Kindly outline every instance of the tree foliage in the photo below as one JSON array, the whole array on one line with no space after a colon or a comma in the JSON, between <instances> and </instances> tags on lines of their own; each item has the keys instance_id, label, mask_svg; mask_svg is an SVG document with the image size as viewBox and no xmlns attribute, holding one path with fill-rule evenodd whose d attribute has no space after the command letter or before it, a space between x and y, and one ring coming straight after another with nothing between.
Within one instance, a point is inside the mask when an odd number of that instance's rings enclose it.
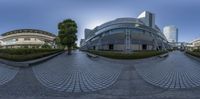
<instances>
[{"instance_id":1,"label":"tree foliage","mask_svg":"<svg viewBox=\"0 0 200 99\"><path fill-rule=\"evenodd\" d=\"M58 26L59 31L58 36L60 41L59 41L61 45L64 45L62 46L67 47L68 51L68 54L71 54L71 49L77 40L77 35L76 37L77 29L77 25L75 21L70 19L68 19L64 20L65 21L59 23Z\"/></svg>"},{"instance_id":2,"label":"tree foliage","mask_svg":"<svg viewBox=\"0 0 200 99\"><path fill-rule=\"evenodd\" d=\"M41 48L51 49L51 46L46 43L42 45Z\"/></svg>"}]
</instances>

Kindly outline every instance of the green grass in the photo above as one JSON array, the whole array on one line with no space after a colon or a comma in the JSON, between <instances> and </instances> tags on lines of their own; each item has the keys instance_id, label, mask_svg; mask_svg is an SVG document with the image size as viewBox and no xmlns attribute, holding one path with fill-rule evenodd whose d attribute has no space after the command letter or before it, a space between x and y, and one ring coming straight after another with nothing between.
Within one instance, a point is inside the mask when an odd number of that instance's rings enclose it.
<instances>
[{"instance_id":1,"label":"green grass","mask_svg":"<svg viewBox=\"0 0 200 99\"><path fill-rule=\"evenodd\" d=\"M0 58L8 60L20 62L25 61L32 60L44 57L58 52L63 51L59 49L0 49Z\"/></svg>"},{"instance_id":2,"label":"green grass","mask_svg":"<svg viewBox=\"0 0 200 99\"><path fill-rule=\"evenodd\" d=\"M120 52L106 51L90 51L92 50L88 51L88 52L98 55L105 57L116 59L139 59L146 58L162 54L167 53L167 51L142 51L127 53Z\"/></svg>"}]
</instances>

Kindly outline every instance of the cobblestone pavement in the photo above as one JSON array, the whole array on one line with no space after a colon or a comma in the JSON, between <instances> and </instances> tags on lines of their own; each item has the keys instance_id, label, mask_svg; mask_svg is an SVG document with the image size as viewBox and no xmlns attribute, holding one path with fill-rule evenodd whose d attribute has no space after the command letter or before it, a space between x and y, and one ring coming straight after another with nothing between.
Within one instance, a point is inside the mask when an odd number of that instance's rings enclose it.
<instances>
[{"instance_id":1,"label":"cobblestone pavement","mask_svg":"<svg viewBox=\"0 0 200 99\"><path fill-rule=\"evenodd\" d=\"M185 77L185 81L188 85L190 81L188 77L195 82L199 81L193 78L198 77L191 74L195 73L199 70L198 67L200 63L187 57L181 52L174 52L170 53L169 57L165 58L157 58L157 57L140 60L115 60L103 58L94 58L96 59L88 58L83 52L75 52L72 56L68 56L63 54L48 61L31 68L23 68L19 69L11 68L0 63L0 79L6 74L10 75L14 74L14 76L5 76L11 80L1 85L0 86L0 99L196 99L200 98L200 87L196 86L185 86L186 88L178 87L180 88L172 87L174 88L159 86L151 82L144 76L147 74L151 75L150 78L154 81L160 77L161 77L159 70L164 71L171 71L180 73L184 72L188 72L193 70L193 72L188 73L188 76L177 75L171 76L172 81L178 77ZM1 72L5 72L3 75ZM181 62L176 62L181 60ZM147 73L142 72L146 71ZM178 66L172 65L174 64ZM169 70L166 66L168 66ZM175 86L177 85L175 82Z\"/></svg>"},{"instance_id":2,"label":"cobblestone pavement","mask_svg":"<svg viewBox=\"0 0 200 99\"><path fill-rule=\"evenodd\" d=\"M120 74L121 70L121 66L117 64L109 64L109 62L102 60L96 60L88 58L87 58L85 53L78 52L80 53L75 53L69 57L67 57L65 53L59 56L52 60L48 61L48 63L44 63L37 66L33 67L34 75L35 73L36 77L43 85L58 91L75 92L86 92L99 90L107 87L111 85L116 81ZM108 64L110 65L108 67L107 63Z\"/></svg>"},{"instance_id":3,"label":"cobblestone pavement","mask_svg":"<svg viewBox=\"0 0 200 99\"><path fill-rule=\"evenodd\" d=\"M170 53L169 57L163 60L154 61L150 62L144 62L146 63L136 65L136 68L140 75L148 82L156 86L159 86L165 88L188 88L200 86L200 63L196 61L191 59L186 56L181 52L177 51Z\"/></svg>"},{"instance_id":4,"label":"cobblestone pavement","mask_svg":"<svg viewBox=\"0 0 200 99\"><path fill-rule=\"evenodd\" d=\"M17 68L9 67L3 64L1 64L0 71L0 85L2 85L8 82L14 78L18 72L20 70Z\"/></svg>"}]
</instances>

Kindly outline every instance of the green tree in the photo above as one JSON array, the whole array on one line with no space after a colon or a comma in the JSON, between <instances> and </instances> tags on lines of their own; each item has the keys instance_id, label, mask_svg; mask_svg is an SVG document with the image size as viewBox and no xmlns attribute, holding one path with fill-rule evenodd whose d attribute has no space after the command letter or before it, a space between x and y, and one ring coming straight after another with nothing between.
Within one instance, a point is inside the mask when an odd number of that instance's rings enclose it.
<instances>
[{"instance_id":1,"label":"green tree","mask_svg":"<svg viewBox=\"0 0 200 99\"><path fill-rule=\"evenodd\" d=\"M73 46L73 49L78 49L77 43L76 42Z\"/></svg>"},{"instance_id":2,"label":"green tree","mask_svg":"<svg viewBox=\"0 0 200 99\"><path fill-rule=\"evenodd\" d=\"M41 48L51 49L51 46L46 43L42 45Z\"/></svg>"},{"instance_id":3,"label":"green tree","mask_svg":"<svg viewBox=\"0 0 200 99\"><path fill-rule=\"evenodd\" d=\"M65 21L59 23L58 26L59 31L58 36L60 40L60 44L64 46L65 47L67 47L68 51L68 55L72 54L71 53L71 50L73 46L77 40L77 34L76 36L77 30L77 25L75 21L70 19L68 19L64 20Z\"/></svg>"},{"instance_id":4,"label":"green tree","mask_svg":"<svg viewBox=\"0 0 200 99\"><path fill-rule=\"evenodd\" d=\"M55 45L56 43L56 48L63 49L64 49L63 45L61 45L61 42L59 37L58 36L54 39Z\"/></svg>"}]
</instances>

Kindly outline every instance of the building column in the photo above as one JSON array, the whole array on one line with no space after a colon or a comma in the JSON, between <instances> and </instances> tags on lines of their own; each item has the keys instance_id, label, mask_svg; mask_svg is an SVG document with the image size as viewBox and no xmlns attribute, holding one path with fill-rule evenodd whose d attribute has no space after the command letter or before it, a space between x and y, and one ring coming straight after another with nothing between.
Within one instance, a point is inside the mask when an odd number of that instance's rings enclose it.
<instances>
[{"instance_id":1,"label":"building column","mask_svg":"<svg viewBox=\"0 0 200 99\"><path fill-rule=\"evenodd\" d=\"M129 29L126 29L125 32L126 32L125 39L125 51L128 52L131 50L131 34Z\"/></svg>"},{"instance_id":2,"label":"building column","mask_svg":"<svg viewBox=\"0 0 200 99\"><path fill-rule=\"evenodd\" d=\"M98 49L97 50L99 50L99 49L102 50L102 41L101 43L102 39L101 41L102 37L100 36L98 40L98 45L97 43Z\"/></svg>"},{"instance_id":3,"label":"building column","mask_svg":"<svg viewBox=\"0 0 200 99\"><path fill-rule=\"evenodd\" d=\"M153 42L154 46L153 44L153 49L156 50L158 49L158 45L156 37L153 35Z\"/></svg>"}]
</instances>

